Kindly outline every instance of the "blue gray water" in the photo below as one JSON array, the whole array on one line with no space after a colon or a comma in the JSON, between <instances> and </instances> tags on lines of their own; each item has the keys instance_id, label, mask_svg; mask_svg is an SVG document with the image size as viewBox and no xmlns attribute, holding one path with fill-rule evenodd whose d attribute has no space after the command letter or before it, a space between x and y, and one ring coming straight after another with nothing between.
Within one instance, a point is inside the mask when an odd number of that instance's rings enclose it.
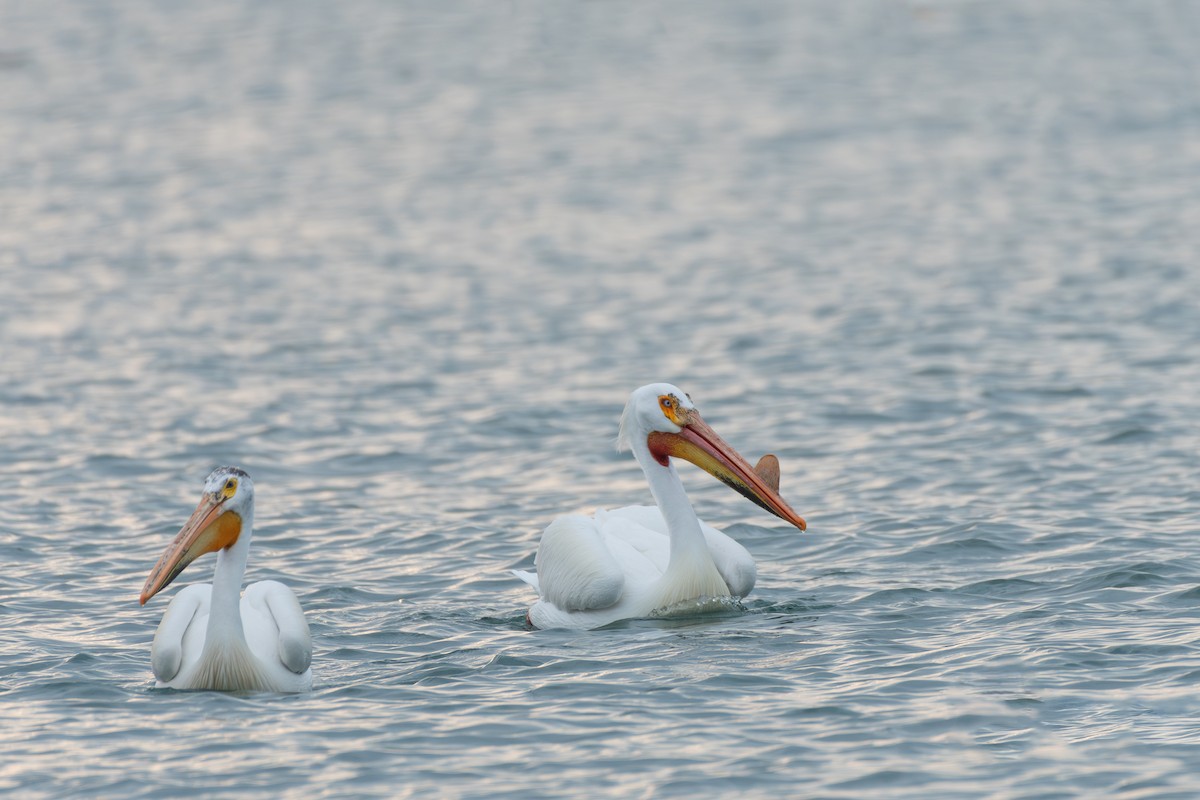
<instances>
[{"instance_id":1,"label":"blue gray water","mask_svg":"<svg viewBox=\"0 0 1200 800\"><path fill-rule=\"evenodd\" d=\"M1200 9L1192 2L539 3L0 3L0 794L41 797L236 793L240 797L1167 797L1200 795L1200 234ZM683 473L699 514L741 540L759 560L759 584L742 612L682 621L631 622L594 632L528 632L521 623L531 596L508 570L530 567L540 531L557 513L650 501L638 468L612 446L627 391L656 379L688 390L715 429L748 456L779 454L785 495L811 526L800 534L692 468ZM205 474L222 462L245 466L257 482L258 521L248 578L279 578L296 589L313 626L315 691L303 696L176 693L152 688L149 642L174 587L142 609L136 596L153 562L195 504ZM212 558L195 563L178 584L210 579Z\"/></svg>"}]
</instances>

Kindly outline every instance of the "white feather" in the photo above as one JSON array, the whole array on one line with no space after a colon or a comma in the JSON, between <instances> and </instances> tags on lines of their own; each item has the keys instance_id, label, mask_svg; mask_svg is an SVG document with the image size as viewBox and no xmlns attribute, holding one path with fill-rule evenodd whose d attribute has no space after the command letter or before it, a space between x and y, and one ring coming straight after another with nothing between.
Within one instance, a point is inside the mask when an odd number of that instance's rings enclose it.
<instances>
[{"instance_id":1,"label":"white feather","mask_svg":"<svg viewBox=\"0 0 1200 800\"><path fill-rule=\"evenodd\" d=\"M253 484L243 471L217 468L206 481L206 494L218 493L225 480L233 475L240 479L235 493L225 505L241 517L241 529L235 542L217 552L217 562L212 584L191 585L179 591L164 613L152 645L151 662L158 686L180 689L195 689L292 692L310 691L312 684L311 662L312 644L307 623L295 594L284 584L271 580L253 583L240 593L252 536L253 518Z\"/></svg>"},{"instance_id":2,"label":"white feather","mask_svg":"<svg viewBox=\"0 0 1200 800\"><path fill-rule=\"evenodd\" d=\"M292 692L310 691L312 683L311 664L312 646L308 626L295 596L289 588L277 581L261 581L248 586L239 603L243 633L242 637L218 635L208 640L212 584L197 584L186 587L172 600L155 636L151 657L153 669L159 688Z\"/></svg>"},{"instance_id":3,"label":"white feather","mask_svg":"<svg viewBox=\"0 0 1200 800\"><path fill-rule=\"evenodd\" d=\"M676 434L683 429L675 421L696 414L689 396L669 384L651 384L634 391L620 418L618 448L632 450L646 477L658 506L632 506L609 511L599 511L592 517L573 515L556 518L544 531L535 561L536 574L514 570L515 574L538 591L539 597L527 615L534 627L596 628L617 620L658 615L670 610L697 611L744 597L753 589L757 575L754 561L747 550L725 534L697 520L670 458L665 464L650 452L648 437L653 432Z\"/></svg>"},{"instance_id":4,"label":"white feather","mask_svg":"<svg viewBox=\"0 0 1200 800\"><path fill-rule=\"evenodd\" d=\"M619 601L625 581L623 570L610 553L602 534L594 519L578 515L558 517L543 533L535 561L542 597L565 611L584 611L609 607Z\"/></svg>"},{"instance_id":5,"label":"white feather","mask_svg":"<svg viewBox=\"0 0 1200 800\"><path fill-rule=\"evenodd\" d=\"M670 542L666 522L657 506L631 506L609 511L598 510L594 517L571 515L558 518L545 530L536 561L537 574L523 573L517 575L539 591L539 600L529 609L529 620L537 628L595 628L623 619L648 616L693 598L744 598L754 587L756 572L754 560L744 547L717 529L701 524L720 582L709 578L674 586L660 584L670 558ZM551 549L546 549L546 537L553 529ZM621 590L614 598L612 587L619 586ZM657 592L647 591L655 585Z\"/></svg>"}]
</instances>

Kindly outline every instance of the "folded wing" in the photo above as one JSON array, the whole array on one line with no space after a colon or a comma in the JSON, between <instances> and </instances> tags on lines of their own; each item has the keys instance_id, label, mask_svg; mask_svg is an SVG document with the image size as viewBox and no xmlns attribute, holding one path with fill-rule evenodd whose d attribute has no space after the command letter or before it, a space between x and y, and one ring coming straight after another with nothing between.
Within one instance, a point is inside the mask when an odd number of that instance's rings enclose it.
<instances>
[{"instance_id":1,"label":"folded wing","mask_svg":"<svg viewBox=\"0 0 1200 800\"><path fill-rule=\"evenodd\" d=\"M309 669L312 656L312 644L308 625L298 600L290 588L280 582L267 580L255 583L247 588L243 598L243 624L247 627L246 638L256 655L266 663L273 661L296 675L301 675ZM253 636L250 627L255 629Z\"/></svg>"}]
</instances>

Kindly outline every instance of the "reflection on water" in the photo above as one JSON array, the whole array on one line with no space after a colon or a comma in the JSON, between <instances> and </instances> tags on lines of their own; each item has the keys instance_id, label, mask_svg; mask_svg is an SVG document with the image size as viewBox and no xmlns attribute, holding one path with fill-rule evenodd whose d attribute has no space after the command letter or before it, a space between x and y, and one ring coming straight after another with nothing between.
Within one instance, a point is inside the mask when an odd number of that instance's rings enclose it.
<instances>
[{"instance_id":1,"label":"reflection on water","mask_svg":"<svg viewBox=\"0 0 1200 800\"><path fill-rule=\"evenodd\" d=\"M810 9L784 4L397 6L372 3L23 5L0 8L0 355L0 434L6 502L0 504L0 703L7 721L0 788L23 795L160 796L173 790L260 796L655 796L812 792L831 797L1196 794L1197 530L1197 240L1195 10L1187 4L873 4ZM612 446L627 391L654 379L678 383L740 452L781 456L783 494L811 525L807 533L764 526L761 513L697 471L682 473L700 516L732 532L758 559L759 581L743 612L677 621L633 621L590 634L524 631L528 589L507 571L530 566L540 530L558 513L650 501L639 469ZM255 476L259 511L249 579L280 578L297 591L313 625L316 690L304 698L153 691L149 644L168 597L137 607L140 582L193 503L193 485L217 463L239 463ZM212 567L198 562L183 578L206 581Z\"/></svg>"}]
</instances>

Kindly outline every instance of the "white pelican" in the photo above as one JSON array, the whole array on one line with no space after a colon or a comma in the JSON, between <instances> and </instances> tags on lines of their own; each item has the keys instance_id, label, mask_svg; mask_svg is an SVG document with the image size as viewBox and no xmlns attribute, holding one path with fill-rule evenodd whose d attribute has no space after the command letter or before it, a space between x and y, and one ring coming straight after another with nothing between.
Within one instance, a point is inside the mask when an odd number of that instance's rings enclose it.
<instances>
[{"instance_id":1,"label":"white pelican","mask_svg":"<svg viewBox=\"0 0 1200 800\"><path fill-rule=\"evenodd\" d=\"M158 687L236 691L302 692L311 690L311 642L307 623L295 594L284 584L269 580L251 584L240 597L253 526L253 484L247 472L235 467L218 467L206 479L203 495L195 511L160 558L144 584L140 597L141 605L172 582L197 557L217 550L217 561L212 585L190 585L178 593L168 606L156 633L150 658Z\"/></svg>"},{"instance_id":2,"label":"white pelican","mask_svg":"<svg viewBox=\"0 0 1200 800\"><path fill-rule=\"evenodd\" d=\"M610 511L597 510L595 516L569 515L557 518L544 530L535 560L536 573L513 571L538 591L539 598L528 611L528 622L538 628L597 628L618 620L699 611L725 606L749 594L756 580L756 564L746 549L725 534L698 520L675 469L673 457L691 461L758 505L804 531L806 524L778 495L778 459L768 454L753 468L703 421L688 395L668 383L656 383L634 390L621 418L618 448L630 448L646 476L658 507L632 506Z\"/></svg>"}]
</instances>

